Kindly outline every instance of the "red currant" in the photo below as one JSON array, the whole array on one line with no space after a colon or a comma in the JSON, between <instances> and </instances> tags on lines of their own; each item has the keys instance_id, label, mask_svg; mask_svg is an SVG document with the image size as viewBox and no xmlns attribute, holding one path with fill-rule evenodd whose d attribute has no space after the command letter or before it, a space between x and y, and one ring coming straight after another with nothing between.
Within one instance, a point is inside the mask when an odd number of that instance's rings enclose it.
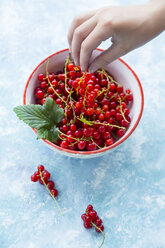
<instances>
[{"instance_id":1,"label":"red currant","mask_svg":"<svg viewBox=\"0 0 165 248\"><path fill-rule=\"evenodd\" d=\"M36 93L36 97L39 99L42 99L44 96L44 94L42 90L38 90Z\"/></svg>"},{"instance_id":2,"label":"red currant","mask_svg":"<svg viewBox=\"0 0 165 248\"><path fill-rule=\"evenodd\" d=\"M79 150L84 150L85 148L85 141L84 140L80 140L77 144Z\"/></svg>"},{"instance_id":3,"label":"red currant","mask_svg":"<svg viewBox=\"0 0 165 248\"><path fill-rule=\"evenodd\" d=\"M92 224L87 222L84 222L84 226L87 230L88 229L92 228Z\"/></svg>"},{"instance_id":4,"label":"red currant","mask_svg":"<svg viewBox=\"0 0 165 248\"><path fill-rule=\"evenodd\" d=\"M60 146L63 148L68 149L69 143L67 140L63 140L62 142L61 140Z\"/></svg>"},{"instance_id":5,"label":"red currant","mask_svg":"<svg viewBox=\"0 0 165 248\"><path fill-rule=\"evenodd\" d=\"M92 221L95 221L97 218L97 212L94 210L90 210L92 211L89 211L88 215L91 217Z\"/></svg>"},{"instance_id":6,"label":"red currant","mask_svg":"<svg viewBox=\"0 0 165 248\"><path fill-rule=\"evenodd\" d=\"M109 146L113 144L114 142L112 138L110 138L106 140L106 145Z\"/></svg>"},{"instance_id":7,"label":"red currant","mask_svg":"<svg viewBox=\"0 0 165 248\"><path fill-rule=\"evenodd\" d=\"M93 210L93 206L92 205L88 205L87 208L88 211L92 211Z\"/></svg>"},{"instance_id":8,"label":"red currant","mask_svg":"<svg viewBox=\"0 0 165 248\"><path fill-rule=\"evenodd\" d=\"M75 124L71 124L70 127L71 132L72 131L76 131L77 128Z\"/></svg>"},{"instance_id":9,"label":"red currant","mask_svg":"<svg viewBox=\"0 0 165 248\"><path fill-rule=\"evenodd\" d=\"M50 174L47 170L43 170L42 172L42 176L44 180L48 180L50 178Z\"/></svg>"},{"instance_id":10,"label":"red currant","mask_svg":"<svg viewBox=\"0 0 165 248\"><path fill-rule=\"evenodd\" d=\"M90 107L88 108L87 108L86 112L88 116L92 116L94 112L94 109Z\"/></svg>"},{"instance_id":11,"label":"red currant","mask_svg":"<svg viewBox=\"0 0 165 248\"><path fill-rule=\"evenodd\" d=\"M48 186L49 190L52 190L53 189L55 185L53 181L48 181L47 184L47 188Z\"/></svg>"},{"instance_id":12,"label":"red currant","mask_svg":"<svg viewBox=\"0 0 165 248\"><path fill-rule=\"evenodd\" d=\"M100 233L102 231L103 232L104 231L104 227L105 226L101 225L97 227L99 228L98 230L96 227L95 230ZM101 229L101 231L99 230L100 229Z\"/></svg>"},{"instance_id":13,"label":"red currant","mask_svg":"<svg viewBox=\"0 0 165 248\"><path fill-rule=\"evenodd\" d=\"M67 66L67 67L69 71L73 71L75 66L73 63L69 63Z\"/></svg>"},{"instance_id":14,"label":"red currant","mask_svg":"<svg viewBox=\"0 0 165 248\"><path fill-rule=\"evenodd\" d=\"M58 194L58 190L56 189L51 189L50 191L53 196L56 197Z\"/></svg>"},{"instance_id":15,"label":"red currant","mask_svg":"<svg viewBox=\"0 0 165 248\"><path fill-rule=\"evenodd\" d=\"M40 81L44 81L45 77L45 75L43 74L39 74L38 77L39 82Z\"/></svg>"},{"instance_id":16,"label":"red currant","mask_svg":"<svg viewBox=\"0 0 165 248\"><path fill-rule=\"evenodd\" d=\"M46 81L42 81L40 84L40 88L42 89L46 89L47 87L47 82Z\"/></svg>"},{"instance_id":17,"label":"red currant","mask_svg":"<svg viewBox=\"0 0 165 248\"><path fill-rule=\"evenodd\" d=\"M36 182L37 182L39 178L38 177L37 175L32 175L31 177L31 181Z\"/></svg>"},{"instance_id":18,"label":"red currant","mask_svg":"<svg viewBox=\"0 0 165 248\"><path fill-rule=\"evenodd\" d=\"M44 170L44 166L42 165L40 165L37 167L39 172L45 171Z\"/></svg>"},{"instance_id":19,"label":"red currant","mask_svg":"<svg viewBox=\"0 0 165 248\"><path fill-rule=\"evenodd\" d=\"M96 225L99 226L102 224L102 220L99 218L97 218L95 222Z\"/></svg>"},{"instance_id":20,"label":"red currant","mask_svg":"<svg viewBox=\"0 0 165 248\"><path fill-rule=\"evenodd\" d=\"M121 137L125 134L125 130L121 129L118 129L117 132L118 136Z\"/></svg>"}]
</instances>

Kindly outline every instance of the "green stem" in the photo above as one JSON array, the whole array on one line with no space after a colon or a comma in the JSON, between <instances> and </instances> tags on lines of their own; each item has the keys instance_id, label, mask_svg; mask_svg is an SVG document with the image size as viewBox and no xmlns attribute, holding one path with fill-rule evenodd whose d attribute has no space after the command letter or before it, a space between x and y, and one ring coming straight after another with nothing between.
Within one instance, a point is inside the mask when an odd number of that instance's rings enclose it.
<instances>
[{"instance_id":1,"label":"green stem","mask_svg":"<svg viewBox=\"0 0 165 248\"><path fill-rule=\"evenodd\" d=\"M120 126L107 123L108 124L99 122L91 121L90 120L91 123L96 124L103 125L107 126L114 127L122 129L126 130L125 129L125 127Z\"/></svg>"},{"instance_id":2,"label":"green stem","mask_svg":"<svg viewBox=\"0 0 165 248\"><path fill-rule=\"evenodd\" d=\"M94 124L103 125L113 127L111 128L116 127L117 128L124 129L125 131L125 127L120 126L107 123L104 123L92 121L85 121L87 122L83 121L86 119L84 118L82 119L78 118L76 118L84 123L89 124L87 125Z\"/></svg>"},{"instance_id":3,"label":"green stem","mask_svg":"<svg viewBox=\"0 0 165 248\"><path fill-rule=\"evenodd\" d=\"M49 74L48 70L48 66L50 61L48 60L46 64L46 77L47 79Z\"/></svg>"},{"instance_id":4,"label":"green stem","mask_svg":"<svg viewBox=\"0 0 165 248\"><path fill-rule=\"evenodd\" d=\"M102 149L102 147L101 147L96 143L95 143L93 139L91 139L94 144L100 149Z\"/></svg>"},{"instance_id":5,"label":"green stem","mask_svg":"<svg viewBox=\"0 0 165 248\"><path fill-rule=\"evenodd\" d=\"M57 130L58 132L67 137L78 141L80 140L77 138L71 137L62 132L58 129ZM60 139L61 139L61 138L60 137Z\"/></svg>"},{"instance_id":6,"label":"green stem","mask_svg":"<svg viewBox=\"0 0 165 248\"><path fill-rule=\"evenodd\" d=\"M101 245L98 247L101 248L104 243L105 239L105 236L102 230L98 227L97 228L97 224L96 226L92 221L91 223L96 229L100 231L103 237L103 239Z\"/></svg>"},{"instance_id":7,"label":"green stem","mask_svg":"<svg viewBox=\"0 0 165 248\"><path fill-rule=\"evenodd\" d=\"M83 105L86 110L86 105L85 107L86 103L85 105L87 91L89 90L87 90L88 88L87 86L86 88L83 101Z\"/></svg>"},{"instance_id":8,"label":"green stem","mask_svg":"<svg viewBox=\"0 0 165 248\"><path fill-rule=\"evenodd\" d=\"M120 107L120 111L123 118L128 124L129 122L125 117L124 113L122 109L121 101L121 97L119 95L119 101Z\"/></svg>"},{"instance_id":9,"label":"green stem","mask_svg":"<svg viewBox=\"0 0 165 248\"><path fill-rule=\"evenodd\" d=\"M52 87L54 94L55 94L66 104L67 104L66 101L64 101L62 97L57 93L53 87L53 86L50 81L48 76L49 74L48 70L49 60L46 64L46 74L48 81L49 85Z\"/></svg>"},{"instance_id":10,"label":"green stem","mask_svg":"<svg viewBox=\"0 0 165 248\"><path fill-rule=\"evenodd\" d=\"M107 89L103 89L103 90L98 93L100 94L97 94L96 98L102 94L103 93L107 91Z\"/></svg>"},{"instance_id":11,"label":"green stem","mask_svg":"<svg viewBox=\"0 0 165 248\"><path fill-rule=\"evenodd\" d=\"M80 85L85 75L85 73L84 71L82 78L81 76L79 83L78 81L78 86L76 90L78 95L78 90L80 89Z\"/></svg>"},{"instance_id":12,"label":"green stem","mask_svg":"<svg viewBox=\"0 0 165 248\"><path fill-rule=\"evenodd\" d=\"M40 177L47 190L51 196L54 200L59 210L63 216L64 216L64 215L59 205L54 196L51 192L47 186L47 185L44 180L42 176L42 172L40 171L39 170L40 176Z\"/></svg>"},{"instance_id":13,"label":"green stem","mask_svg":"<svg viewBox=\"0 0 165 248\"><path fill-rule=\"evenodd\" d=\"M84 137L84 136L80 138L82 139L71 137L70 137L64 133L62 132L58 129L57 131L63 135L69 138L71 138L77 141L69 145L71 146L75 144L81 140L88 141L92 141L99 149L103 149L97 144L96 144L92 138L93 137L85 138ZM65 139L62 139L59 135L58 137L63 140Z\"/></svg>"},{"instance_id":14,"label":"green stem","mask_svg":"<svg viewBox=\"0 0 165 248\"><path fill-rule=\"evenodd\" d=\"M110 78L110 79L112 82L118 84L116 85L121 85L121 84L114 80L111 76L107 74L105 70L102 68L102 71L98 70L97 72L99 72L103 74L107 77Z\"/></svg>"},{"instance_id":15,"label":"green stem","mask_svg":"<svg viewBox=\"0 0 165 248\"><path fill-rule=\"evenodd\" d=\"M62 101L63 102L66 104L67 104L65 100L57 93L53 87L53 86L50 81L48 77L48 82L52 88L55 95L56 94Z\"/></svg>"},{"instance_id":16,"label":"green stem","mask_svg":"<svg viewBox=\"0 0 165 248\"><path fill-rule=\"evenodd\" d=\"M103 68L102 70L103 72L106 77L106 78L108 82L108 84L106 92L106 97L107 95L107 94L109 91L110 87L110 83L111 83L109 79L109 76Z\"/></svg>"},{"instance_id":17,"label":"green stem","mask_svg":"<svg viewBox=\"0 0 165 248\"><path fill-rule=\"evenodd\" d=\"M70 63L71 62L70 57L70 53L68 57L66 60L64 69L65 73L65 89L69 95L69 92L67 88L67 67L68 63Z\"/></svg>"}]
</instances>

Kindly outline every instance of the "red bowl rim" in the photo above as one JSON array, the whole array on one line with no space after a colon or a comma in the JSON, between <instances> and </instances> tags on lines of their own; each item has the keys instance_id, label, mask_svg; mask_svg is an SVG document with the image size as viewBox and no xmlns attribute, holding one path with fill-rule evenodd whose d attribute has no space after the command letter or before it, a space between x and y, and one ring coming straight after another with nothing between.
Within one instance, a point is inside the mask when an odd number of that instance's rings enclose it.
<instances>
[{"instance_id":1,"label":"red bowl rim","mask_svg":"<svg viewBox=\"0 0 165 248\"><path fill-rule=\"evenodd\" d=\"M141 109L138 117L137 120L132 128L128 133L127 135L122 138L121 138L116 142L110 146L98 150L92 151L75 151L63 148L59 147L61 146L56 145L49 141L45 139L42 139L43 141L54 148L58 149L58 150L72 154L75 154L88 155L101 153L111 149L117 146L123 142L130 136L137 126L141 118L143 110L144 104L144 96L142 87L139 79L135 72L132 69L123 59L119 58L117 59L124 64L132 73L137 81L138 85L139 86L142 99L141 104ZM43 63L47 60L55 55L69 50L69 48L65 49L64 49L52 54L39 63L39 65L33 70L26 83L23 95L23 104L26 105L26 94L29 83L34 73L38 68ZM95 50L104 51L103 49L97 48ZM37 131L33 128L32 128L35 133L37 133Z\"/></svg>"}]
</instances>

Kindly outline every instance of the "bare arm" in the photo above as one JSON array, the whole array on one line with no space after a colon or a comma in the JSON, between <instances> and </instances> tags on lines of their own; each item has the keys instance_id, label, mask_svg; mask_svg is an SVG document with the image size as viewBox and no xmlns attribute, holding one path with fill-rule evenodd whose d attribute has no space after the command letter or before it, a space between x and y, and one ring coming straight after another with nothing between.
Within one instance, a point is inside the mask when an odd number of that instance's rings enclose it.
<instances>
[{"instance_id":1,"label":"bare arm","mask_svg":"<svg viewBox=\"0 0 165 248\"><path fill-rule=\"evenodd\" d=\"M165 0L151 0L147 3L142 5L128 6L109 6L86 13L80 15L74 18L69 30L68 37L69 44L71 49L72 55L76 64L80 64L84 72L88 67L90 72L92 72L99 68L104 66L110 63L119 57L124 55L134 49L146 43L161 33L165 28ZM93 61L90 60L91 58L92 51L101 44L101 42L111 37L112 45L100 55L96 57Z\"/></svg>"}]
</instances>

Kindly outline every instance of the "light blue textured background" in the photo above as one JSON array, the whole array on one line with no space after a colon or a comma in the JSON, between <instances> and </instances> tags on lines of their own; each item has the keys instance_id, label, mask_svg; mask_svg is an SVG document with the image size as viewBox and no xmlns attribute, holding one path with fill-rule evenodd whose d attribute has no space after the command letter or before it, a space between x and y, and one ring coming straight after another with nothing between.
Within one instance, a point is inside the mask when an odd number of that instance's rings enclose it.
<instances>
[{"instance_id":1,"label":"light blue textured background","mask_svg":"<svg viewBox=\"0 0 165 248\"><path fill-rule=\"evenodd\" d=\"M103 237L92 230L85 230L80 217L87 205L91 202L103 220L105 228L105 248L165 248L165 96L165 47L164 43L165 37L163 33L153 41L124 57L138 75L143 85L145 100L144 112L139 125L130 138L111 154L100 158L90 160L83 160L64 157L48 149L44 144L37 140L31 129L19 120L12 111L13 107L22 103L23 90L28 77L31 72L39 62L49 55L61 49L68 47L67 40L67 33L69 25L74 15L80 12L110 4L134 4L135 1L127 0L123 1L93 0L67 0L63 1L51 0L0 0L0 248L96 248L101 242ZM37 183L33 184L29 179L39 163L43 164L52 174L53 179L59 192L58 201L66 216L62 217L55 204L42 186ZM107 40L101 47L105 48L109 45Z\"/></svg>"}]
</instances>

